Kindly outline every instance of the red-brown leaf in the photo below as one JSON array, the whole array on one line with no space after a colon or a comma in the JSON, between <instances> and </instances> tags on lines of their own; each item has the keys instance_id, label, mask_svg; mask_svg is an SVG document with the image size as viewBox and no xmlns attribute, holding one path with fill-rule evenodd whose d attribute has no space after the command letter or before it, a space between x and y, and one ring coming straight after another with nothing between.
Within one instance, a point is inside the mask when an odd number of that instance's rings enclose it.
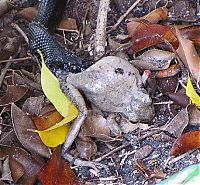
<instances>
[{"instance_id":1,"label":"red-brown leaf","mask_svg":"<svg viewBox=\"0 0 200 185\"><path fill-rule=\"evenodd\" d=\"M156 79L157 87L160 91L161 92L164 94L167 94L169 92L175 92L178 82L178 75L175 75L175 76L163 78L158 78Z\"/></svg>"},{"instance_id":2,"label":"red-brown leaf","mask_svg":"<svg viewBox=\"0 0 200 185\"><path fill-rule=\"evenodd\" d=\"M127 26L127 30L130 36L133 32L137 29L142 29L140 28L144 25L139 21L145 21L151 23L158 23L158 21L162 21L166 19L167 19L168 9L165 7L161 7L152 11L146 15L142 17L138 18L134 18L130 20L132 21L128 23Z\"/></svg>"},{"instance_id":3,"label":"red-brown leaf","mask_svg":"<svg viewBox=\"0 0 200 185\"><path fill-rule=\"evenodd\" d=\"M172 30L169 26L156 24L145 24L147 25L143 25L141 29L138 29L134 31L131 35L128 36L132 38L132 44L131 49L135 52L141 51L142 50L148 47L156 45L164 42L164 40L165 40L170 43L171 43L174 48L177 49L178 45L178 41Z\"/></svg>"},{"instance_id":4,"label":"red-brown leaf","mask_svg":"<svg viewBox=\"0 0 200 185\"><path fill-rule=\"evenodd\" d=\"M65 162L61 157L61 148L59 147L57 147L53 154L46 164L40 171L38 174L38 178L42 185L79 185L81 184L78 180L74 173L70 167L70 165L66 163Z\"/></svg>"},{"instance_id":5,"label":"red-brown leaf","mask_svg":"<svg viewBox=\"0 0 200 185\"><path fill-rule=\"evenodd\" d=\"M170 152L170 156L177 156L187 152L194 149L200 148L200 130L196 130L198 131L194 131L188 132L184 134L177 139L173 145L173 146Z\"/></svg>"},{"instance_id":6,"label":"red-brown leaf","mask_svg":"<svg viewBox=\"0 0 200 185\"><path fill-rule=\"evenodd\" d=\"M59 113L58 111L51 111L53 112L49 112L45 114L44 115L39 117L37 116L32 118L38 130L44 130L54 125L62 120L63 118Z\"/></svg>"},{"instance_id":7,"label":"red-brown leaf","mask_svg":"<svg viewBox=\"0 0 200 185\"><path fill-rule=\"evenodd\" d=\"M19 12L19 15L25 19L31 22L32 20L33 22L33 20L36 16L38 12L38 10L34 7L27 7L29 8L25 8Z\"/></svg>"}]
</instances>

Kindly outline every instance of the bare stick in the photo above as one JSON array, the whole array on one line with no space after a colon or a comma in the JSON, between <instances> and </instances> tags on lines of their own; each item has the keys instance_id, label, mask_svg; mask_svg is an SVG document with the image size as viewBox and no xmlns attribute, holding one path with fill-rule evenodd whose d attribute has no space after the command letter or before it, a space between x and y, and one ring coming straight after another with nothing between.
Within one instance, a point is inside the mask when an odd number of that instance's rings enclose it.
<instances>
[{"instance_id":1,"label":"bare stick","mask_svg":"<svg viewBox=\"0 0 200 185\"><path fill-rule=\"evenodd\" d=\"M107 17L108 10L109 8L110 0L101 0L99 6L97 21L96 32L95 47L94 52L95 60L97 60L103 56L105 52L106 33Z\"/></svg>"},{"instance_id":2,"label":"bare stick","mask_svg":"<svg viewBox=\"0 0 200 185\"><path fill-rule=\"evenodd\" d=\"M71 155L67 153L66 152L63 156L64 159L77 166L85 166L93 168L95 171L98 171L98 167L100 170L100 168L104 168L107 169L107 166L103 164L91 161L87 161L76 158L75 158Z\"/></svg>"},{"instance_id":3,"label":"bare stick","mask_svg":"<svg viewBox=\"0 0 200 185\"><path fill-rule=\"evenodd\" d=\"M124 143L124 144L112 150L106 154L94 160L95 162L99 162L103 160L114 153L132 144L128 143ZM136 141L140 141L155 134L162 132L162 130L154 130L138 138Z\"/></svg>"},{"instance_id":4,"label":"bare stick","mask_svg":"<svg viewBox=\"0 0 200 185\"><path fill-rule=\"evenodd\" d=\"M5 67L2 71L0 77L0 88L2 85L3 81L8 69L12 63L13 62L8 62Z\"/></svg>"},{"instance_id":5,"label":"bare stick","mask_svg":"<svg viewBox=\"0 0 200 185\"><path fill-rule=\"evenodd\" d=\"M29 44L29 40L25 33L24 32L17 24L13 23L10 25L19 32L25 40L27 44Z\"/></svg>"},{"instance_id":6,"label":"bare stick","mask_svg":"<svg viewBox=\"0 0 200 185\"><path fill-rule=\"evenodd\" d=\"M130 145L130 143L126 143L114 149L102 156L94 160L95 162L99 162L111 155L116 152Z\"/></svg>"},{"instance_id":7,"label":"bare stick","mask_svg":"<svg viewBox=\"0 0 200 185\"><path fill-rule=\"evenodd\" d=\"M25 57L23 58L11 59L6 60L2 60L1 59L0 64L2 63L15 62L21 62L30 60L34 60L33 57Z\"/></svg>"},{"instance_id":8,"label":"bare stick","mask_svg":"<svg viewBox=\"0 0 200 185\"><path fill-rule=\"evenodd\" d=\"M113 25L113 27L106 33L109 33L116 29L119 25L127 16L138 4L141 0L138 0L134 2L131 7L127 10L125 14L124 14L120 17L115 25Z\"/></svg>"}]
</instances>

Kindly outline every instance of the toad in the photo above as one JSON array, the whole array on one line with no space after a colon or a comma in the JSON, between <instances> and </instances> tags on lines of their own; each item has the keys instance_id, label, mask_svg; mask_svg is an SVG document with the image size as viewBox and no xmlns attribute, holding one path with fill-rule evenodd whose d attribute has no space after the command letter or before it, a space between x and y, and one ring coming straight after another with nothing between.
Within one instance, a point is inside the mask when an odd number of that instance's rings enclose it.
<instances>
[{"instance_id":1,"label":"toad","mask_svg":"<svg viewBox=\"0 0 200 185\"><path fill-rule=\"evenodd\" d=\"M64 152L69 148L76 137L80 128L84 121L87 115L87 109L83 98L79 91L83 92L87 99L98 108L103 111L119 113L127 117L130 121L134 122L141 121L148 121L153 118L154 113L152 105L152 101L146 91L142 87L142 80L138 70L134 67L127 61L121 58L114 56L108 56L101 59L93 65L84 71L79 73L69 73L68 76L62 77L60 81L63 91L68 94L72 101L76 104L79 109L80 113L78 117L75 121L73 125L70 133L64 145Z\"/></svg>"}]
</instances>

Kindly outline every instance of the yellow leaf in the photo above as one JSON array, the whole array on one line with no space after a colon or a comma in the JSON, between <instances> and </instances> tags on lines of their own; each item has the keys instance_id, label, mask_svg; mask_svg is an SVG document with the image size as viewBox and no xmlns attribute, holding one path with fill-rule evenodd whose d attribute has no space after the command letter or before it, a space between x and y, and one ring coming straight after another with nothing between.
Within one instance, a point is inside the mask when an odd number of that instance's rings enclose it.
<instances>
[{"instance_id":1,"label":"yellow leaf","mask_svg":"<svg viewBox=\"0 0 200 185\"><path fill-rule=\"evenodd\" d=\"M46 66L44 60L43 56L40 50L37 51L40 55L42 61L41 78L41 83L43 91L46 96L54 106L59 113L65 118L49 128L45 130L39 131L40 130L35 130L39 135L44 144L49 147L55 147L59 145L64 143L67 134L70 128L70 125L65 125L75 119L78 115L79 114L78 110L74 105L65 95L60 88L60 85L58 80L51 72Z\"/></svg>"},{"instance_id":2,"label":"yellow leaf","mask_svg":"<svg viewBox=\"0 0 200 185\"><path fill-rule=\"evenodd\" d=\"M186 95L189 97L193 104L195 104L199 109L200 107L200 97L195 90L193 86L190 78L188 77L187 85L186 90Z\"/></svg>"},{"instance_id":3,"label":"yellow leaf","mask_svg":"<svg viewBox=\"0 0 200 185\"><path fill-rule=\"evenodd\" d=\"M70 128L70 125L63 125L63 126L56 128L52 130L46 131L41 131L35 130L39 135L42 141L46 146L51 147L55 147L59 145L64 143L66 136Z\"/></svg>"},{"instance_id":4,"label":"yellow leaf","mask_svg":"<svg viewBox=\"0 0 200 185\"><path fill-rule=\"evenodd\" d=\"M40 55L42 61L41 78L41 83L43 91L46 96L54 106L59 113L64 117L68 116L70 107L73 109L76 109L77 114L78 116L78 111L76 107L73 104L65 95L60 88L60 85L58 80L46 66L44 60L43 56L40 50L38 50L38 52Z\"/></svg>"}]
</instances>

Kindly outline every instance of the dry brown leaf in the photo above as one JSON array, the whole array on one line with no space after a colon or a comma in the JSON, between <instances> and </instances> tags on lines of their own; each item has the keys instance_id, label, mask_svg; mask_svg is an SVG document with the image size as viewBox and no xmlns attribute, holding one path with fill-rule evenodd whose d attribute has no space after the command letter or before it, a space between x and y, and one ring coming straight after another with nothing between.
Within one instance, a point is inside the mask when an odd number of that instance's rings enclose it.
<instances>
[{"instance_id":1,"label":"dry brown leaf","mask_svg":"<svg viewBox=\"0 0 200 185\"><path fill-rule=\"evenodd\" d=\"M13 179L13 180L16 184L20 178L24 175L25 171L25 170L22 164L15 160L14 158L10 157L9 158L9 163L11 171L11 175Z\"/></svg>"},{"instance_id":2,"label":"dry brown leaf","mask_svg":"<svg viewBox=\"0 0 200 185\"><path fill-rule=\"evenodd\" d=\"M91 160L91 157L95 155L97 151L97 146L95 142L89 137L86 137L82 135L80 138L80 134L81 135L80 133L78 138L76 138L75 142L80 158L86 159L87 160Z\"/></svg>"},{"instance_id":3,"label":"dry brown leaf","mask_svg":"<svg viewBox=\"0 0 200 185\"><path fill-rule=\"evenodd\" d=\"M74 32L78 32L77 24L76 23L76 19L70 18L65 18L67 19L63 19L61 20L57 29L59 30L70 31Z\"/></svg>"},{"instance_id":4,"label":"dry brown leaf","mask_svg":"<svg viewBox=\"0 0 200 185\"><path fill-rule=\"evenodd\" d=\"M145 158L152 153L153 149L150 145L146 145L141 148L137 150L136 151L134 155L134 158L137 159L144 159Z\"/></svg>"},{"instance_id":5,"label":"dry brown leaf","mask_svg":"<svg viewBox=\"0 0 200 185\"><path fill-rule=\"evenodd\" d=\"M166 176L166 174L161 171L157 169L154 169L153 171L147 168L147 166L145 166L141 160L137 159L135 162L135 166L136 168L144 177L149 179L152 178L164 179Z\"/></svg>"},{"instance_id":6,"label":"dry brown leaf","mask_svg":"<svg viewBox=\"0 0 200 185\"><path fill-rule=\"evenodd\" d=\"M170 156L177 156L187 152L191 150L198 149L196 148L200 148L200 130L196 130L198 131L194 131L188 132L179 137L174 143L172 148L170 152Z\"/></svg>"},{"instance_id":7,"label":"dry brown leaf","mask_svg":"<svg viewBox=\"0 0 200 185\"><path fill-rule=\"evenodd\" d=\"M180 32L183 37L183 38L191 40L195 45L200 45L200 26L198 25L194 25L196 26L187 26L183 28L180 28Z\"/></svg>"},{"instance_id":8,"label":"dry brown leaf","mask_svg":"<svg viewBox=\"0 0 200 185\"><path fill-rule=\"evenodd\" d=\"M141 55L136 58L136 60L130 61L136 68L144 70L160 70L167 69L169 66L171 62L175 57L175 55L174 53L162 50L154 49L152 49L145 52Z\"/></svg>"},{"instance_id":9,"label":"dry brown leaf","mask_svg":"<svg viewBox=\"0 0 200 185\"><path fill-rule=\"evenodd\" d=\"M193 42L187 39L183 38L183 36L181 36L180 32L177 28L176 31L176 32L179 43L179 48L178 46L177 52L182 61L185 65L190 71L194 78L197 80L200 74L200 57L199 57L195 48Z\"/></svg>"},{"instance_id":10,"label":"dry brown leaf","mask_svg":"<svg viewBox=\"0 0 200 185\"><path fill-rule=\"evenodd\" d=\"M27 87L22 86L8 85L7 87L7 91L5 95L4 96L0 98L0 106L4 106L9 104L14 103L20 100L27 92L29 88Z\"/></svg>"},{"instance_id":11,"label":"dry brown leaf","mask_svg":"<svg viewBox=\"0 0 200 185\"><path fill-rule=\"evenodd\" d=\"M29 131L28 130L28 129L32 129L34 130L36 129L33 122L32 121L28 116L27 114L26 114L19 108L14 104L12 104L11 107L11 111L12 123L16 134L21 144L28 150L32 152L38 153L40 155L48 158L50 157L50 153L48 148L43 144L40 138L37 133Z\"/></svg>"},{"instance_id":12,"label":"dry brown leaf","mask_svg":"<svg viewBox=\"0 0 200 185\"><path fill-rule=\"evenodd\" d=\"M16 147L12 147L4 145L0 145L0 157L6 157L4 156L8 155L13 158L19 163L23 166L24 170L24 175L18 180L18 184L24 184L33 185L36 179L36 175L39 170L40 169L42 164L39 164L36 160L32 158L30 154L29 154L24 150L20 148Z\"/></svg>"},{"instance_id":13,"label":"dry brown leaf","mask_svg":"<svg viewBox=\"0 0 200 185\"><path fill-rule=\"evenodd\" d=\"M110 136L111 134L111 132L107 124L107 122L105 118L103 116L99 115L95 115L91 112L89 112L89 113L82 127L81 126L81 131L84 136L87 136L96 138L103 141L112 141L116 139Z\"/></svg>"},{"instance_id":14,"label":"dry brown leaf","mask_svg":"<svg viewBox=\"0 0 200 185\"><path fill-rule=\"evenodd\" d=\"M185 127L188 125L189 119L187 108L182 109L169 123L168 123L160 128L161 129L168 132L173 135L173 136L177 138L180 137Z\"/></svg>"},{"instance_id":15,"label":"dry brown leaf","mask_svg":"<svg viewBox=\"0 0 200 185\"><path fill-rule=\"evenodd\" d=\"M196 106L192 105L191 104L188 108L189 116L189 124L192 125L196 125L200 126L200 112L199 108L198 110Z\"/></svg>"}]
</instances>

